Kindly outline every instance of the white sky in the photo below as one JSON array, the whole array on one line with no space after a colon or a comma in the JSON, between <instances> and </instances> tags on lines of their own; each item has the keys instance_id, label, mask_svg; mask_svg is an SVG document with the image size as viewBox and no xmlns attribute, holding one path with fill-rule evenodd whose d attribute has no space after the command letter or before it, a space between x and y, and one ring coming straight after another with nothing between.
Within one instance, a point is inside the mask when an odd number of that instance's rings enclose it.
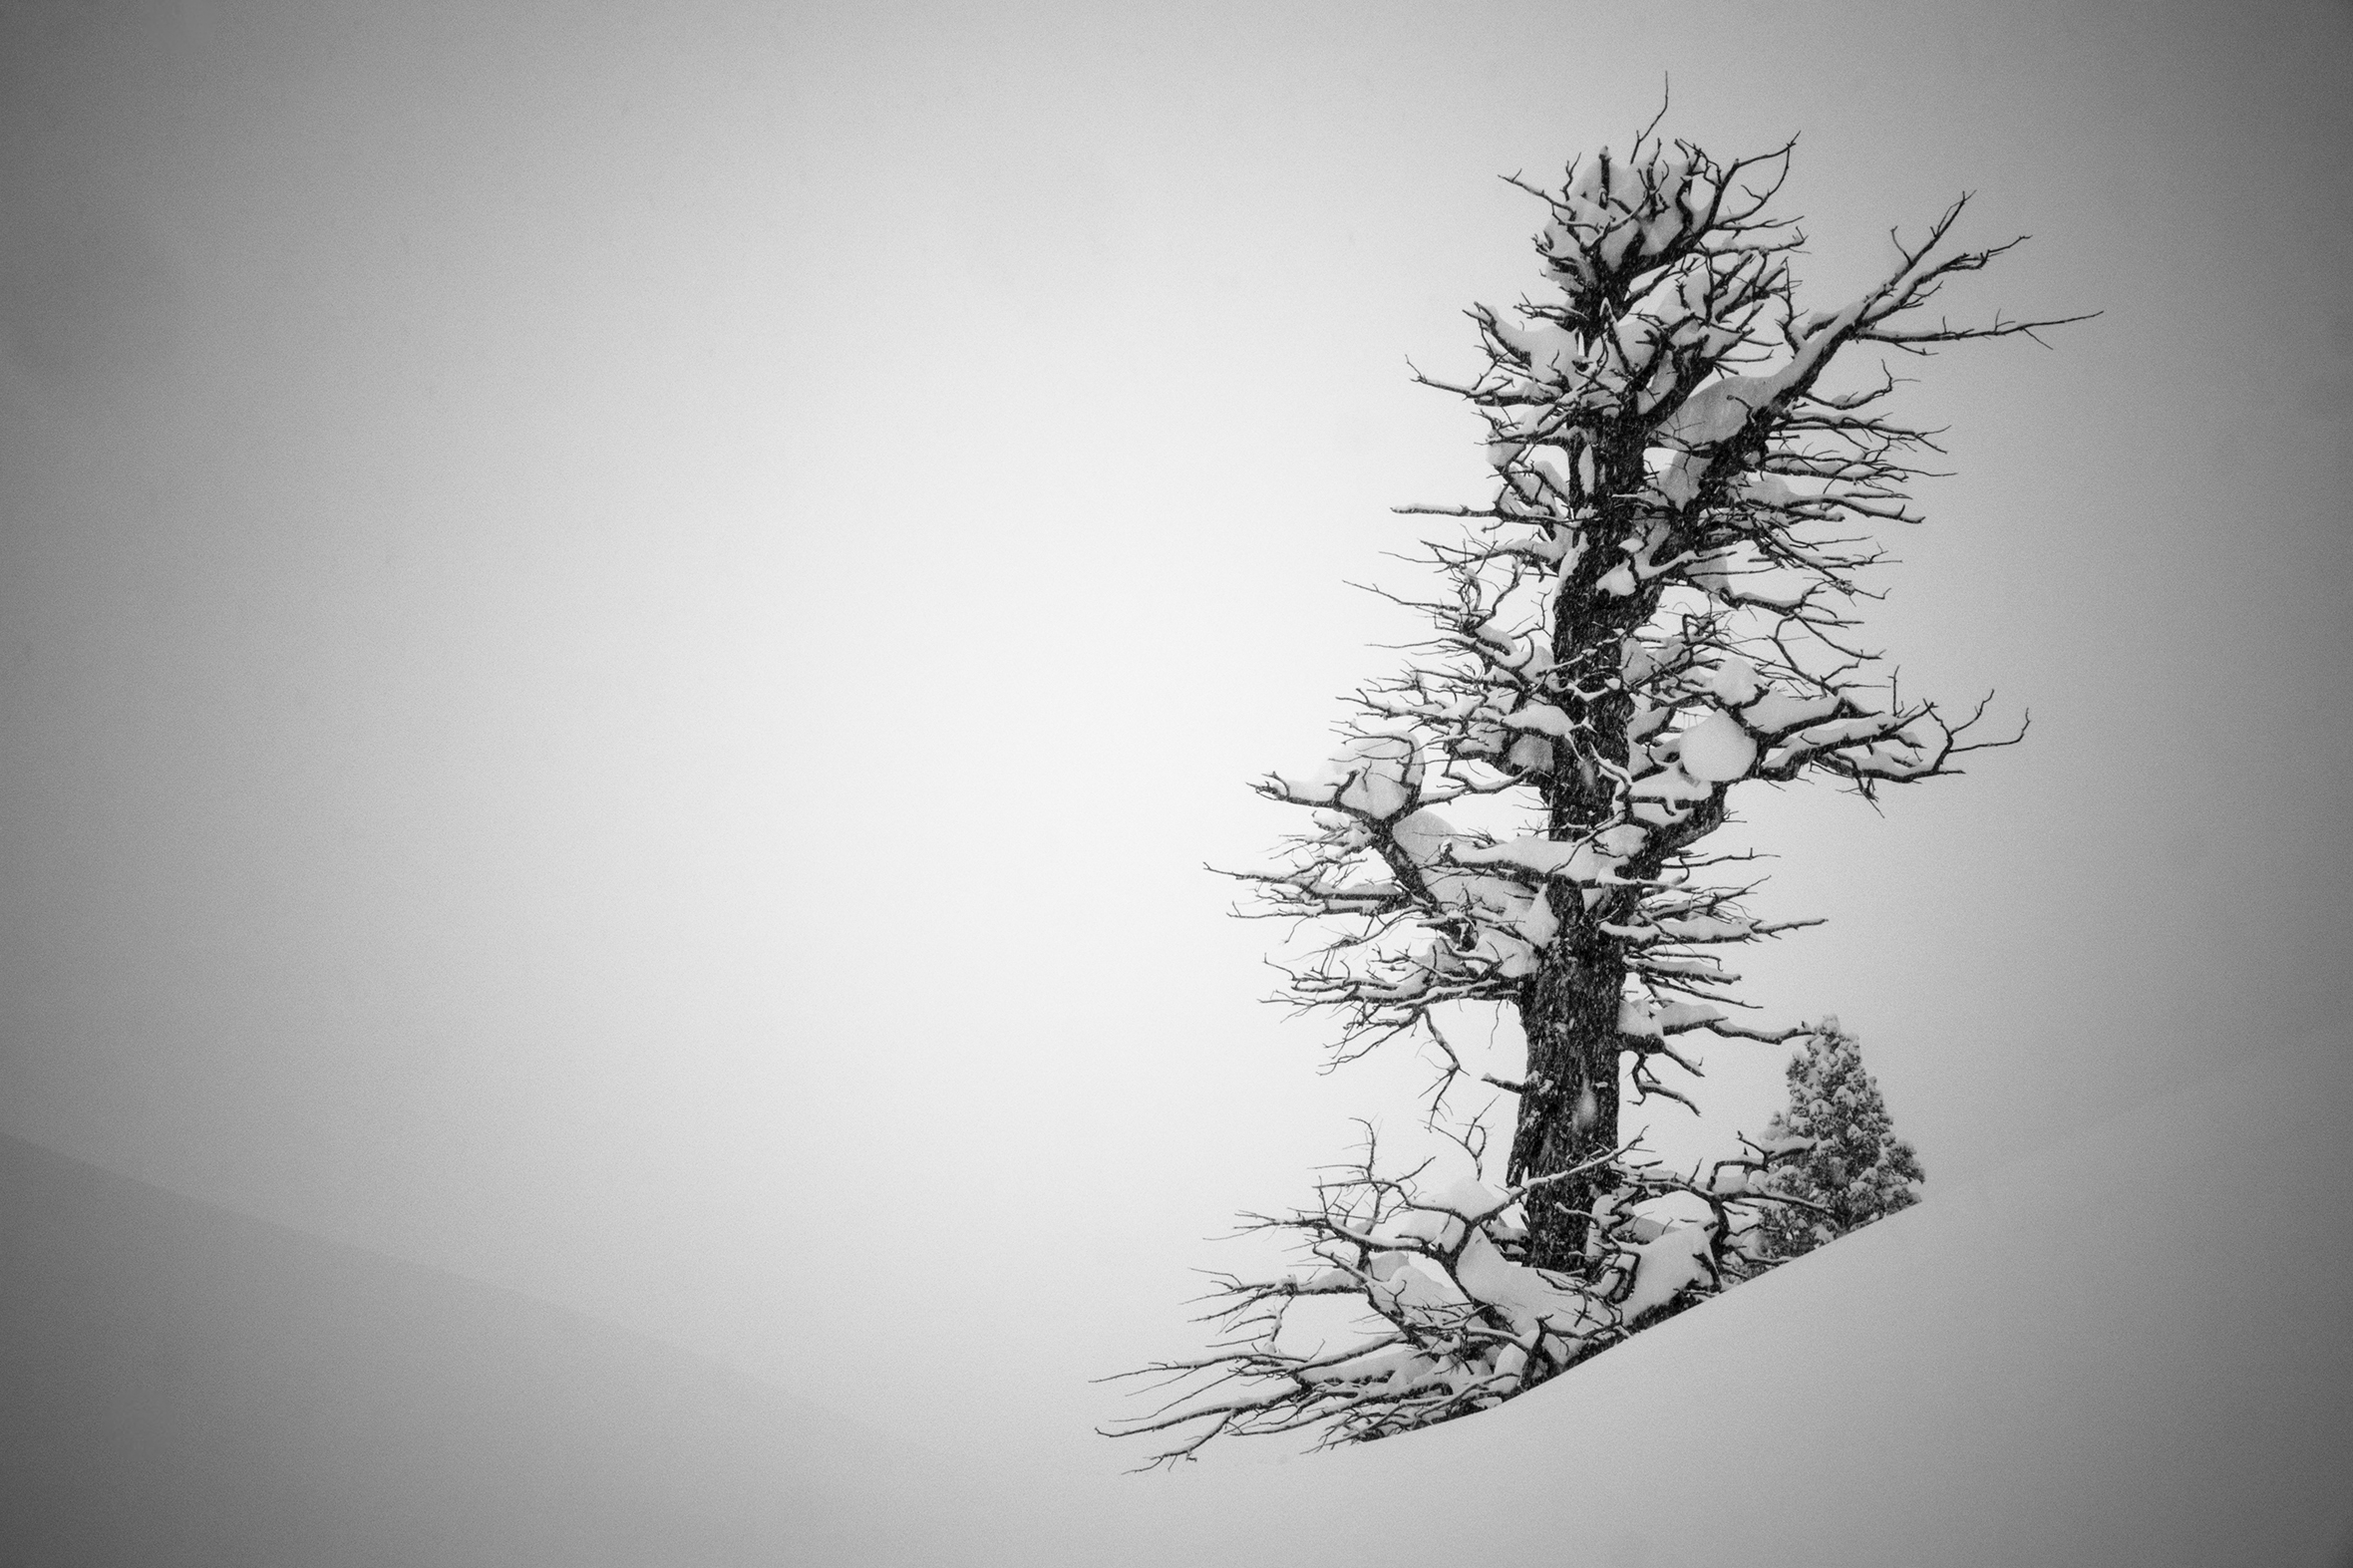
<instances>
[{"instance_id":1,"label":"white sky","mask_svg":"<svg viewBox=\"0 0 2353 1568\"><path fill-rule=\"evenodd\" d=\"M1825 304L1959 189L1981 191L1971 238L2037 237L1953 299L1957 313L2106 311L2055 339L1932 360L1909 409L1952 435L1874 625L1920 687L2033 709L2030 744L1872 813L1828 793L1755 813L1783 861L1763 908L1832 918L1750 966L1782 1016L1841 1013L1936 1178L1966 1176L2226 1064L2248 1041L2333 1027L2347 853L2347 480L2353 362L2345 81L2353 17L2341 6L1278 7L673 6L631 22L602 7L186 6L12 9L0 37L0 1128L282 1222L535 1293L693 1347L903 1431L1118 1463L1084 1428L1115 1408L1084 1380L1187 1344L1179 1308L1230 1212L1288 1202L1364 1111L1405 1118L1411 1065L1317 1078L1318 1027L1259 1004L1270 928L1219 919L1232 894L1199 864L1250 864L1289 824L1243 782L1318 757L1337 693L1388 668L1403 624L1345 586L1413 536L1389 505L1478 494L1477 427L1405 373L1466 363L1464 306L1532 287L1531 204L1491 177L1626 139L1673 77L1671 132L1731 155L1803 133L1793 186ZM1771 1108L1779 1061L1717 1049L1725 1128Z\"/></svg>"}]
</instances>

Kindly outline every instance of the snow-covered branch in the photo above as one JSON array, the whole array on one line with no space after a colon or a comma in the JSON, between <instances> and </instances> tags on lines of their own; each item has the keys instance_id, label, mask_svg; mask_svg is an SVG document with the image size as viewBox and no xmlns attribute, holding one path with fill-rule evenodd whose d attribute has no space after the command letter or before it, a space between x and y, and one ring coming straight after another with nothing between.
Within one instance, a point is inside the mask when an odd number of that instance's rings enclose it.
<instances>
[{"instance_id":1,"label":"snow-covered branch","mask_svg":"<svg viewBox=\"0 0 2353 1568\"><path fill-rule=\"evenodd\" d=\"M1173 1434L1153 1464L1183 1460L1215 1436L1318 1429L1322 1444L1380 1436L1488 1408L1766 1266L1754 1244L1767 1200L1758 1175L1796 1155L1754 1149L1716 1164L1706 1179L1660 1171L1626 1145L1608 1149L1573 1167L1498 1188L1472 1176L1426 1186L1427 1165L1385 1173L1369 1133L1363 1158L1318 1183L1316 1205L1278 1218L1253 1217L1248 1228L1287 1234L1297 1245L1299 1266L1267 1278L1220 1277L1206 1300L1219 1340L1203 1357L1155 1364L1126 1375L1162 1392L1157 1407L1110 1429L1114 1434ZM1596 1207L1590 1266L1570 1274L1525 1265L1525 1201L1534 1193L1598 1174L1610 1181ZM1698 1197L1705 1219L1661 1220L1643 1211L1672 1194ZM1341 1308L1331 1322L1301 1322L1301 1308Z\"/></svg>"}]
</instances>

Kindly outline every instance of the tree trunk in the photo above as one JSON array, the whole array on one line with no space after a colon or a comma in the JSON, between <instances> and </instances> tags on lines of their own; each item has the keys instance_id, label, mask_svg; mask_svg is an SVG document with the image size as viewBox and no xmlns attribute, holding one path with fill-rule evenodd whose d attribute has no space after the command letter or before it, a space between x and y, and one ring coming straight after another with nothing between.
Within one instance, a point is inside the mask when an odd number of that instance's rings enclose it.
<instances>
[{"instance_id":1,"label":"tree trunk","mask_svg":"<svg viewBox=\"0 0 2353 1568\"><path fill-rule=\"evenodd\" d=\"M1619 1120L1618 1014L1625 964L1614 940L1597 931L1588 916L1568 922L1528 983L1518 1008L1527 1044L1527 1089L1521 1098L1509 1178L1516 1182L1571 1169L1606 1154L1616 1146ZM1574 1273L1584 1269L1594 1201L1615 1186L1614 1173L1606 1165L1541 1187L1525 1200L1528 1234L1526 1261L1536 1267Z\"/></svg>"},{"instance_id":2,"label":"tree trunk","mask_svg":"<svg viewBox=\"0 0 2353 1568\"><path fill-rule=\"evenodd\" d=\"M1568 1170L1607 1154L1619 1141L1619 1014L1628 967L1623 944L1600 929L1603 920L1621 917L1622 892L1614 891L1589 909L1573 891L1553 904L1561 926L1518 998L1526 1045L1526 1075L1512 1151L1510 1180L1519 1182ZM1606 824L1614 807L1612 784L1597 760L1622 773L1628 759L1626 728L1634 708L1620 677L1623 641L1656 610L1657 588L1618 597L1595 590L1604 562L1597 550L1556 598L1551 639L1559 702L1580 730L1584 753L1553 773L1544 789L1551 837L1576 839ZM1594 1201L1616 1186L1614 1171L1606 1165L1544 1186L1526 1200L1528 1263L1541 1268L1578 1273L1585 1268ZM1640 475L1640 453L1605 454L1601 465L1604 496L1630 488L1615 477L1621 470ZM1631 523L1605 514L1598 536L1618 537Z\"/></svg>"}]
</instances>

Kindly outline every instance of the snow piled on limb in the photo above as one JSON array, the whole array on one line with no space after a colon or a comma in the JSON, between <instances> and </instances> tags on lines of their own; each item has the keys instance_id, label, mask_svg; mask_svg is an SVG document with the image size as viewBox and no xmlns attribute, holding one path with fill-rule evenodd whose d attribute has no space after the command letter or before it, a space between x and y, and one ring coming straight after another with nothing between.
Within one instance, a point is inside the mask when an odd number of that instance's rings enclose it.
<instances>
[{"instance_id":1,"label":"snow piled on limb","mask_svg":"<svg viewBox=\"0 0 2353 1568\"><path fill-rule=\"evenodd\" d=\"M1107 1429L1114 1434L1178 1433L1153 1464L1187 1458L1215 1436L1314 1431L1318 1447L1385 1436L1490 1408L1759 1270L1756 1240L1776 1155L1754 1147L1716 1164L1708 1178L1676 1176L1620 1147L1602 1155L1613 1183L1596 1203L1588 1266L1572 1274L1529 1267L1525 1258L1525 1196L1570 1172L1498 1188L1481 1177L1474 1145L1471 1171L1433 1178L1433 1161L1400 1173L1384 1172L1369 1128L1364 1156L1318 1183L1316 1205L1281 1217L1245 1216L1247 1228L1286 1234L1297 1244L1297 1267L1262 1279L1221 1276L1206 1300L1219 1338L1203 1358L1159 1363L1122 1376L1146 1380L1162 1397L1157 1410ZM1704 1219L1661 1219L1646 1211L1675 1194L1698 1200ZM1343 1310L1337 1334L1331 1321L1299 1321L1318 1306Z\"/></svg>"},{"instance_id":2,"label":"snow piled on limb","mask_svg":"<svg viewBox=\"0 0 2353 1568\"><path fill-rule=\"evenodd\" d=\"M1875 1081L1861 1066L1860 1041L1832 1018L1826 1019L1788 1066L1790 1105L1771 1119L1760 1144L1786 1156L1768 1175L1765 1190L1784 1201L1768 1208L1758 1239L1764 1258L1793 1258L1917 1201L1925 1173L1911 1144L1894 1134L1891 1118Z\"/></svg>"},{"instance_id":3,"label":"snow piled on limb","mask_svg":"<svg viewBox=\"0 0 2353 1568\"><path fill-rule=\"evenodd\" d=\"M1257 787L1305 816L1277 865L1236 874L1258 895L1247 910L1320 941L1285 968L1284 999L1332 1017L1336 1062L1402 1040L1436 1068L1426 1119L1479 1165L1488 1111L1457 1120L1452 1092L1472 1088L1512 1122L1509 1168L1479 1193L1361 1162L1318 1188L1315 1203L1251 1227L1291 1235L1314 1259L1307 1273L1223 1284L1211 1315L1224 1335L1207 1357L1156 1367L1181 1386L1175 1403L1119 1430L1176 1432L1178 1456L1218 1433L1317 1429L1333 1440L1381 1436L1493 1404L1765 1265L1763 1215L1804 1201L1766 1180L1804 1141L1748 1146L1709 1175L1663 1176L1620 1142L1620 1101L1688 1098L1700 1068L1691 1035L1786 1043L1808 1030L1751 1026L1722 952L1809 922L1760 919L1727 869L1752 857L1715 841L1739 789L1819 778L1865 794L1953 774L1962 756L2023 738L1982 735L1983 702L1955 711L1902 691L1853 618L1880 525L1918 521L1904 491L1932 435L1893 414L1885 356L2057 324L2007 319L1959 327L1933 307L1945 283L2002 253L1949 243L1965 197L1894 253L1876 283L1831 310L1801 310L1788 260L1804 237L1774 210L1792 149L1723 161L1652 127L1625 150L1572 160L1557 187L1512 178L1539 202L1542 291L1507 310L1473 307L1479 362L1467 377L1415 377L1463 402L1482 424L1493 488L1484 503L1402 507L1452 524L1423 543L1426 593L1384 595L1429 623L1403 671L1361 687L1329 761ZM1322 1339L1288 1332L1301 1302L1340 1314ZM1643 1209L1670 1198L1713 1217L1669 1226ZM1456 1025L1522 1061L1457 1049Z\"/></svg>"},{"instance_id":4,"label":"snow piled on limb","mask_svg":"<svg viewBox=\"0 0 2353 1568\"><path fill-rule=\"evenodd\" d=\"M1407 812L1417 797L1423 771L1419 750L1411 734L1354 734L1319 768L1296 783L1274 775L1271 784L1282 799L1337 809L1358 817L1381 821Z\"/></svg>"}]
</instances>

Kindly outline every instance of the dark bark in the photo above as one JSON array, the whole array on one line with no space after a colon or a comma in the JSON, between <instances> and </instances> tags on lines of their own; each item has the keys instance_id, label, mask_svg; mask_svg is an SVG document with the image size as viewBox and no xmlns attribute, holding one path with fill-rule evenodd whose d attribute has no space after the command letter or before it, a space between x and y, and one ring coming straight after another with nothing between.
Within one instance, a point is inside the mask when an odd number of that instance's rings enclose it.
<instances>
[{"instance_id":1,"label":"dark bark","mask_svg":"<svg viewBox=\"0 0 2353 1568\"><path fill-rule=\"evenodd\" d=\"M1514 1183L1574 1168L1605 1155L1616 1146L1619 1110L1618 1012L1626 964L1620 947L1581 915L1562 932L1527 985L1519 1010L1527 1042L1528 1072L1513 1147L1510 1179ZM1593 1204L1616 1183L1607 1164L1537 1189L1526 1198L1527 1262L1540 1268L1576 1273L1585 1265Z\"/></svg>"},{"instance_id":2,"label":"dark bark","mask_svg":"<svg viewBox=\"0 0 2353 1568\"><path fill-rule=\"evenodd\" d=\"M1552 895L1561 926L1517 1000L1527 1053L1526 1091L1520 1098L1509 1178L1515 1183L1570 1170L1608 1155L1619 1137L1619 1013L1628 969L1623 942L1600 929L1605 921L1621 920L1623 894L1612 893L1587 910L1578 894L1563 890ZM1578 838L1613 820L1615 785L1596 762L1622 771L1629 757L1625 731L1634 706L1620 679L1621 643L1656 610L1657 589L1614 598L1594 589L1603 569L1617 561L1587 560L1556 600L1553 647L1557 699L1581 737L1544 785L1549 831L1557 841ZM1586 1265L1594 1204L1617 1184L1614 1169L1604 1164L1532 1192L1526 1201L1527 1262L1536 1267L1576 1273ZM1601 493L1611 493L1621 465L1639 470L1639 452L1612 454L1601 466Z\"/></svg>"}]
</instances>

